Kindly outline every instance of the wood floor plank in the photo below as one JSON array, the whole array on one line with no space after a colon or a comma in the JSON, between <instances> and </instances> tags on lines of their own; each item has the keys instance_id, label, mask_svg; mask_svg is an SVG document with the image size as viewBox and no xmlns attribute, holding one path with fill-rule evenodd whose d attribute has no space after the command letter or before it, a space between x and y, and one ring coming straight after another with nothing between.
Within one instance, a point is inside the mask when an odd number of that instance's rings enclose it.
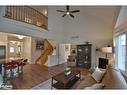
<instances>
[{"instance_id":1,"label":"wood floor plank","mask_svg":"<svg viewBox=\"0 0 127 95\"><path fill-rule=\"evenodd\" d=\"M66 67L67 67L66 64L60 64L55 66L49 67L49 68L43 65L37 64L28 64L24 66L24 72L22 77L17 77L15 80L11 81L14 85L14 89L30 89L35 86L47 80L60 73L63 72ZM86 70L84 69L81 71L86 72Z\"/></svg>"}]
</instances>

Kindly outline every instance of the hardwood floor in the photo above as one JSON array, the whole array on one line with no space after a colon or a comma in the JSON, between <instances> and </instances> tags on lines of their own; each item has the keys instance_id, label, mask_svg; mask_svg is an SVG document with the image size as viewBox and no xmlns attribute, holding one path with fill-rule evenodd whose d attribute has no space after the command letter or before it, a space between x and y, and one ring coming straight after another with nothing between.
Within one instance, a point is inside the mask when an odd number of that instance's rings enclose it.
<instances>
[{"instance_id":1,"label":"hardwood floor","mask_svg":"<svg viewBox=\"0 0 127 95\"><path fill-rule=\"evenodd\" d=\"M11 80L11 84L12 82L14 86L14 89L30 89L35 86L49 79L53 76L59 73L63 72L66 67L66 64L61 64L56 66L50 67L49 68L43 65L35 64L29 64L25 66L24 67L24 72L22 77L18 77L14 80ZM83 69L77 69L83 71L80 73L84 74L87 74L87 70ZM76 69L78 68L74 68L72 69Z\"/></svg>"}]
</instances>

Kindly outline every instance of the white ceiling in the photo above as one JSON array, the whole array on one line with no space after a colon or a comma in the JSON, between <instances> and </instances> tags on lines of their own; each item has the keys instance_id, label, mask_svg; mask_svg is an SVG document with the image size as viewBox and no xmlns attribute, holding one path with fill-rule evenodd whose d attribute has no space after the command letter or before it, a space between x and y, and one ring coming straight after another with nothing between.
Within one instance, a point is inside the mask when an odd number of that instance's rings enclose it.
<instances>
[{"instance_id":1,"label":"white ceiling","mask_svg":"<svg viewBox=\"0 0 127 95\"><path fill-rule=\"evenodd\" d=\"M81 11L78 13L73 14L76 16L77 14L81 14L84 15L84 19L88 16L90 16L100 21L106 25L108 26L106 27L112 27L113 28L114 27L115 19L117 16L116 12L120 12L118 10L118 6L70 6L70 10L77 10L77 9ZM60 6L58 9L66 10L66 6L65 5L63 9L63 6Z\"/></svg>"},{"instance_id":2,"label":"white ceiling","mask_svg":"<svg viewBox=\"0 0 127 95\"><path fill-rule=\"evenodd\" d=\"M114 24L115 14L117 7L113 6L97 6L99 7L96 6L92 7L88 6L90 7L85 7L81 8L81 12L83 12L84 16L86 14L92 16L96 19L97 19L102 22L106 25L110 27L110 26L113 27L112 25L114 25L113 22Z\"/></svg>"},{"instance_id":3,"label":"white ceiling","mask_svg":"<svg viewBox=\"0 0 127 95\"><path fill-rule=\"evenodd\" d=\"M115 19L117 17L116 13L118 10L118 6L70 6L70 10L75 10L79 9L80 11L80 13L75 13L74 15L80 14L84 15L84 18L88 16L90 16L96 19L97 19L109 27L113 27L112 28L114 27ZM30 6L33 8L41 12L44 11L41 9L45 9L43 10L47 9L47 6ZM56 9L62 10L66 10L66 6L53 6L57 8ZM62 16L62 13L58 13L61 14Z\"/></svg>"},{"instance_id":4,"label":"white ceiling","mask_svg":"<svg viewBox=\"0 0 127 95\"><path fill-rule=\"evenodd\" d=\"M64 24L65 22L64 27L65 27L64 30L66 33L66 39L70 40L71 43L72 41L73 43L74 39L71 39L73 35L74 36L79 37L74 41L78 41L76 42L79 43L79 41L88 41L88 40L93 43L93 42L97 42L94 44L98 43L99 45L101 40L102 43L107 42L111 42L112 44L112 39L113 29L116 21L116 17L117 17L119 13L118 8L117 6L70 6L70 10L80 10L80 12L78 13L74 13L75 18L71 18L70 16L61 17L64 14L62 13L56 12L57 9L62 10L66 10L66 6L54 6L56 10L54 10L54 11L62 20L63 18Z\"/></svg>"}]
</instances>

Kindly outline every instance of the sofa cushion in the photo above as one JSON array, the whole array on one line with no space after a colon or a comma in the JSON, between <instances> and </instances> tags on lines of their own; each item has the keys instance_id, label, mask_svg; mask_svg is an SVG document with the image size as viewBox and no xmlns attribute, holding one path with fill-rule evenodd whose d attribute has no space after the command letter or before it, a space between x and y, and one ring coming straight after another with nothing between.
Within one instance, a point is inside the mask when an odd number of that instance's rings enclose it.
<instances>
[{"instance_id":1,"label":"sofa cushion","mask_svg":"<svg viewBox=\"0 0 127 95\"><path fill-rule=\"evenodd\" d=\"M124 78L127 84L127 72L122 70L120 70L120 71Z\"/></svg>"},{"instance_id":2,"label":"sofa cushion","mask_svg":"<svg viewBox=\"0 0 127 95\"><path fill-rule=\"evenodd\" d=\"M102 89L104 86L105 85L101 83L98 83L94 84L92 86L84 88L86 89L90 89L88 90L92 89L90 90L95 89Z\"/></svg>"},{"instance_id":3,"label":"sofa cushion","mask_svg":"<svg viewBox=\"0 0 127 95\"><path fill-rule=\"evenodd\" d=\"M104 89L127 89L127 85L125 80L121 74L119 70L112 67L108 67L106 73L103 78L102 81L103 84L105 84Z\"/></svg>"},{"instance_id":4,"label":"sofa cushion","mask_svg":"<svg viewBox=\"0 0 127 95\"><path fill-rule=\"evenodd\" d=\"M111 67L108 67L105 74L104 75L102 79L101 83L104 84L104 89L127 89L127 84L125 80L120 71ZM83 80L80 81L80 80L74 85L72 89L76 89L74 88L79 89L85 89L83 88L88 87L96 83L97 83L94 78L90 75L92 74L89 74L85 76Z\"/></svg>"},{"instance_id":5,"label":"sofa cushion","mask_svg":"<svg viewBox=\"0 0 127 95\"><path fill-rule=\"evenodd\" d=\"M0 89L3 83L3 78L1 74L0 75Z\"/></svg>"},{"instance_id":6,"label":"sofa cushion","mask_svg":"<svg viewBox=\"0 0 127 95\"><path fill-rule=\"evenodd\" d=\"M103 76L104 76L106 70L101 70L98 68L96 68L94 72L93 72L91 76L98 82L100 82L101 81Z\"/></svg>"},{"instance_id":7,"label":"sofa cushion","mask_svg":"<svg viewBox=\"0 0 127 95\"><path fill-rule=\"evenodd\" d=\"M90 67L89 72L92 73L94 72L96 68L94 67L95 68L91 68Z\"/></svg>"},{"instance_id":8,"label":"sofa cushion","mask_svg":"<svg viewBox=\"0 0 127 95\"><path fill-rule=\"evenodd\" d=\"M85 76L83 80L80 81L80 80L74 85L72 89L76 89L74 88L79 89L84 89L84 88L92 85L96 83L96 82L91 76L91 74L89 74Z\"/></svg>"}]
</instances>

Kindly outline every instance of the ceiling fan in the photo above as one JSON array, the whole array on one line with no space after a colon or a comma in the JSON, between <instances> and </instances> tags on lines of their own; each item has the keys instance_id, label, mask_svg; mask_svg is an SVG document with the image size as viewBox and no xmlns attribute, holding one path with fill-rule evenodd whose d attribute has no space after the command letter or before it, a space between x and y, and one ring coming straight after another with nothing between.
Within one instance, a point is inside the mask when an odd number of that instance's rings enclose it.
<instances>
[{"instance_id":1,"label":"ceiling fan","mask_svg":"<svg viewBox=\"0 0 127 95\"><path fill-rule=\"evenodd\" d=\"M66 6L66 11L61 10L57 10L55 11L65 13L61 16L64 17L67 15L70 15L73 19L74 17L73 13L81 12L79 11L81 10L76 10L70 11L70 7L68 6Z\"/></svg>"}]
</instances>

